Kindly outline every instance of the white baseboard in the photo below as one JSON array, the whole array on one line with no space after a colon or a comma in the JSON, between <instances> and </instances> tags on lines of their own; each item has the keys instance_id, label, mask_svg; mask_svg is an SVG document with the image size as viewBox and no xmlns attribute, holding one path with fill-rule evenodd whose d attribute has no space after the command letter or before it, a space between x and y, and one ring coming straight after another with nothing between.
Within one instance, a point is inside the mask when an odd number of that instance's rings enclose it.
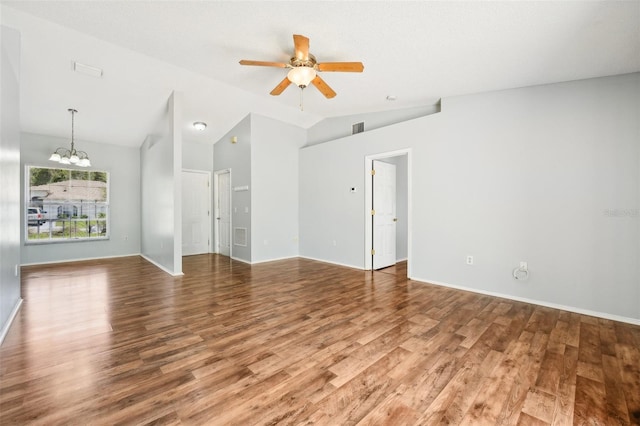
<instances>
[{"instance_id":1,"label":"white baseboard","mask_svg":"<svg viewBox=\"0 0 640 426\"><path fill-rule=\"evenodd\" d=\"M324 259L313 258L313 257L299 255L297 257L310 260L326 263L335 265L340 266L351 268L354 269L363 270L365 269L361 266L356 266L348 264L331 261Z\"/></svg>"},{"instance_id":2,"label":"white baseboard","mask_svg":"<svg viewBox=\"0 0 640 426\"><path fill-rule=\"evenodd\" d=\"M63 259L54 261L38 262L22 264L19 266L31 266L53 264L57 264L61 263L74 262L94 260L117 258L136 256L141 256L141 253L133 253L129 254L117 255L109 256L93 257L70 259Z\"/></svg>"},{"instance_id":3,"label":"white baseboard","mask_svg":"<svg viewBox=\"0 0 640 426\"><path fill-rule=\"evenodd\" d=\"M428 284L432 284L440 286L491 296L517 301L566 311L616 321L637 325L640 325L640 319L627 317L580 308L543 301L510 295L496 292L486 291L468 287L461 286L430 280L424 279L417 277L410 277L410 279Z\"/></svg>"},{"instance_id":4,"label":"white baseboard","mask_svg":"<svg viewBox=\"0 0 640 426\"><path fill-rule=\"evenodd\" d=\"M229 257L233 260L234 260L247 264L251 265L251 262L244 259L238 258L233 256Z\"/></svg>"},{"instance_id":5,"label":"white baseboard","mask_svg":"<svg viewBox=\"0 0 640 426\"><path fill-rule=\"evenodd\" d=\"M296 255L294 256L290 256L275 258L268 259L256 261L249 262L253 265L270 262L285 260L294 259L300 257Z\"/></svg>"},{"instance_id":6,"label":"white baseboard","mask_svg":"<svg viewBox=\"0 0 640 426\"><path fill-rule=\"evenodd\" d=\"M167 273L172 276L182 276L185 274L181 272L179 273L174 273L174 272L167 269L167 268L153 260L146 256L142 254L140 254L140 258L141 257L150 263Z\"/></svg>"},{"instance_id":7,"label":"white baseboard","mask_svg":"<svg viewBox=\"0 0 640 426\"><path fill-rule=\"evenodd\" d=\"M18 313L23 302L23 298L19 298L17 302L7 320L5 324L0 332L0 344L1 346L14 320Z\"/></svg>"},{"instance_id":8,"label":"white baseboard","mask_svg":"<svg viewBox=\"0 0 640 426\"><path fill-rule=\"evenodd\" d=\"M131 253L133 254L117 255L111 256L91 257L85 258L67 259L55 261L42 262L23 264L20 266L31 266L52 264L56 264L72 262L80 262L84 261L97 260L118 258L135 256L139 256L165 272L173 276L181 276L185 274L179 273L177 274L169 270L155 261L144 255L140 253Z\"/></svg>"}]
</instances>

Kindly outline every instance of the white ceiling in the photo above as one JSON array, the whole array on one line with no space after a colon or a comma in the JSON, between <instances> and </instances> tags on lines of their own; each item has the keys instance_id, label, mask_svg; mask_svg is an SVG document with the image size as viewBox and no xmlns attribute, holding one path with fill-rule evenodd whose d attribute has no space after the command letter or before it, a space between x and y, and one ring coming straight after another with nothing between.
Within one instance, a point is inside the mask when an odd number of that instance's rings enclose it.
<instances>
[{"instance_id":1,"label":"white ceiling","mask_svg":"<svg viewBox=\"0 0 640 426\"><path fill-rule=\"evenodd\" d=\"M307 128L326 117L434 104L442 97L640 71L640 1L470 1L408 1L256 1L2 1L2 23L22 32L21 116L23 131L68 137L70 122L68 106L80 110L76 120L76 138L138 147L161 116L172 89L182 93L184 101L184 135L189 140L214 143L249 112L255 112ZM310 51L320 61L363 61L364 73L322 73L322 77L339 95L327 101L314 87L304 90L304 111L299 111L299 89L291 86L278 98L268 94L287 74L284 69L239 66L239 59L287 61L292 53L294 32L310 37ZM73 60L104 69L104 78L98 79L72 72ZM187 125L194 121L206 121L210 127L198 134ZM386 100L387 95L397 96L395 101Z\"/></svg>"}]
</instances>

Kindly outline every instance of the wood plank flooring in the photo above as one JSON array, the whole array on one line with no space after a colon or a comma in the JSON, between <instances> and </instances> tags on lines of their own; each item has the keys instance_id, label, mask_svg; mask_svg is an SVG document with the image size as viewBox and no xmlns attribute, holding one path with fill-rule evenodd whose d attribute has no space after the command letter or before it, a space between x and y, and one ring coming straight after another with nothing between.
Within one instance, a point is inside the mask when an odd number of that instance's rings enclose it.
<instances>
[{"instance_id":1,"label":"wood plank flooring","mask_svg":"<svg viewBox=\"0 0 640 426\"><path fill-rule=\"evenodd\" d=\"M0 424L69 425L155 424L178 425L429 425L452 424L475 425L627 425L640 423L640 327L622 323L406 280L406 265L371 273L303 259L294 259L251 266L214 255L184 257L184 277L171 277L139 257L25 267L21 270L24 304L0 350Z\"/></svg>"}]
</instances>

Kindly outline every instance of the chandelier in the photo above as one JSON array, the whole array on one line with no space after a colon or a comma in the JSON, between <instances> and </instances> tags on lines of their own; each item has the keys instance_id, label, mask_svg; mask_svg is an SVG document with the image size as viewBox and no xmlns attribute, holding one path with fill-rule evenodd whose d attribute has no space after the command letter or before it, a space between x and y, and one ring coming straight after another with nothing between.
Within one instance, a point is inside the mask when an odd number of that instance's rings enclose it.
<instances>
[{"instance_id":1,"label":"chandelier","mask_svg":"<svg viewBox=\"0 0 640 426\"><path fill-rule=\"evenodd\" d=\"M89 167L91 164L87 153L83 151L77 151L74 146L74 116L78 111L69 107L68 111L71 113L71 145L70 149L58 147L50 157L49 160L58 162L61 164L70 164L82 167Z\"/></svg>"}]
</instances>

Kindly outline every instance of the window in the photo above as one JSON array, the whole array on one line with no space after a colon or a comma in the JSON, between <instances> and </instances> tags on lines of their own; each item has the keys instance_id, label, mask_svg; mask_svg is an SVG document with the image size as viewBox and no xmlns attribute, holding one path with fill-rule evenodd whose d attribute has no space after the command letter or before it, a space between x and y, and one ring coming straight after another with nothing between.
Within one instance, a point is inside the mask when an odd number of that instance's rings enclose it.
<instances>
[{"instance_id":1,"label":"window","mask_svg":"<svg viewBox=\"0 0 640 426\"><path fill-rule=\"evenodd\" d=\"M109 234L109 173L102 171L93 171L27 166L26 174L28 183L27 188L25 212L26 212L26 243L36 243L107 239Z\"/></svg>"}]
</instances>

